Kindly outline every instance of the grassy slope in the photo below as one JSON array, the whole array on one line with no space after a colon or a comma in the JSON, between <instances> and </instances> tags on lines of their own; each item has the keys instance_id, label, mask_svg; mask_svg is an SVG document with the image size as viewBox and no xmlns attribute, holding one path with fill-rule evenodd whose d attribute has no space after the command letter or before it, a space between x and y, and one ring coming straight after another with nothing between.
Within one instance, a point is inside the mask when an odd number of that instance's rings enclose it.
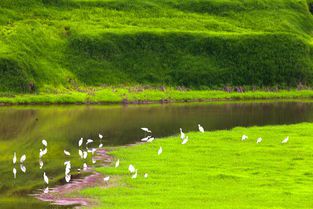
<instances>
[{"instance_id":1,"label":"grassy slope","mask_svg":"<svg viewBox=\"0 0 313 209\"><path fill-rule=\"evenodd\" d=\"M189 0L185 1L171 0L158 1L154 0L46 0L32 0L26 2L22 0L2 0L0 4L0 92L30 92L29 84L35 84L37 91L46 91L54 87L75 89L79 86L89 86L125 84L129 85L140 84L168 85L175 86L180 85L197 88L210 87L218 87L226 85L250 85L265 86L278 85L282 86L295 85L300 82L310 85L313 81L312 46L312 36L313 22L306 0L295 1L291 0Z\"/></svg>"},{"instance_id":2,"label":"grassy slope","mask_svg":"<svg viewBox=\"0 0 313 209\"><path fill-rule=\"evenodd\" d=\"M181 145L178 136L158 140L150 144L146 144L117 149L110 153L120 159L121 163L119 168L108 167L99 169L103 174L112 176L108 188L93 188L85 190L82 193L99 201L97 208L155 208L181 208L221 208L225 209L232 208L251 208L258 209L271 208L275 209L288 208L313 208L311 186L313 182L312 155L312 134L313 124L305 123L296 125L243 128L236 128L230 131L220 131L201 133L188 133L190 141L185 145ZM129 164L133 164L138 170L138 179L132 180L127 170ZM283 145L279 142L287 136L291 136L288 144ZM242 142L241 137L244 133L250 137L246 142ZM256 139L262 135L264 141L257 146ZM163 149L163 154L157 157L157 151L161 145ZM144 173L150 174L147 179L142 178Z\"/></svg>"}]
</instances>

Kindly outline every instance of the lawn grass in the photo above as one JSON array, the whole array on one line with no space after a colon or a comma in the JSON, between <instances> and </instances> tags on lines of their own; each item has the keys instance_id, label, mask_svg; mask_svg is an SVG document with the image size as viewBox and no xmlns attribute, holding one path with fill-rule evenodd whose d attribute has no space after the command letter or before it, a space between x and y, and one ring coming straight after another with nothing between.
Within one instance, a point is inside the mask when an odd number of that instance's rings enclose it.
<instances>
[{"instance_id":1,"label":"lawn grass","mask_svg":"<svg viewBox=\"0 0 313 209\"><path fill-rule=\"evenodd\" d=\"M313 19L307 0L187 0L183 1L172 0L30 0L26 2L22 0L1 0L0 5L0 92L29 93L27 92L46 93L43 89L47 86L57 89L70 89L83 86L124 85L150 85L183 86L195 89L211 88L216 89L229 85L234 86L246 85L262 87L267 86L294 87L300 84L312 86L313 82L312 43Z\"/></svg>"},{"instance_id":2,"label":"lawn grass","mask_svg":"<svg viewBox=\"0 0 313 209\"><path fill-rule=\"evenodd\" d=\"M301 123L303 124L242 128L202 133L198 132L188 133L189 141L186 145L181 145L181 140L176 136L159 139L151 143L118 148L110 152L116 159L120 159L120 168L109 167L98 168L98 171L102 172L105 176L110 175L111 179L107 187L90 188L82 191L82 195L95 199L98 203L94 208L109 208L114 209L141 208L166 209L181 208L192 209L197 208L228 209L232 208L241 209L246 208L260 209L271 208L280 209L293 208L304 209L313 207L312 197L313 169L312 165L313 157L312 123ZM131 179L128 169L129 164L133 164L138 170L138 179ZM290 137L289 143L282 146L281 142L286 136ZM246 142L241 141L241 137L244 133L250 137ZM263 136L263 142L256 145L256 139ZM161 145L164 152L158 157L157 152ZM144 173L150 174L147 179L143 178ZM195 121L195 131L197 126Z\"/></svg>"},{"instance_id":3,"label":"lawn grass","mask_svg":"<svg viewBox=\"0 0 313 209\"><path fill-rule=\"evenodd\" d=\"M98 88L86 89L79 91L69 91L67 90L58 92L31 94L0 94L0 104L6 105L23 104L78 104L111 103L147 103L170 102L201 101L239 100L284 99L313 99L313 90L297 90L265 91L260 90L256 91L248 91L243 93L231 92L230 93L218 90L179 90L172 88L166 88L166 90L161 90L154 88L149 89L132 87L130 88L116 87L108 87L106 88Z\"/></svg>"}]
</instances>

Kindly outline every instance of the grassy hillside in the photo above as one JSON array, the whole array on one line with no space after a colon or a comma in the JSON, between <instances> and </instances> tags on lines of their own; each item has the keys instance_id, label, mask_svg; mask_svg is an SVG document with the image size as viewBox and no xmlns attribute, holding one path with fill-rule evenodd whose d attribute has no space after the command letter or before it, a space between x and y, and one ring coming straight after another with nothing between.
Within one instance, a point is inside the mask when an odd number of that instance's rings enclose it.
<instances>
[{"instance_id":1,"label":"grassy hillside","mask_svg":"<svg viewBox=\"0 0 313 209\"><path fill-rule=\"evenodd\" d=\"M98 204L94 208L126 209L131 208L154 209L200 209L204 208L217 209L231 209L235 208L244 209L292 209L296 208L305 209L313 207L311 188L313 181L312 176L313 172L312 165L312 132L313 124L305 123L296 125L280 126L274 126L243 128L236 128L231 130L200 133L188 133L189 141L183 146L179 137L175 136L157 140L151 143L117 149L112 153L116 160L120 158L120 167L115 168L113 163L112 167L104 167L97 169L106 176L112 176L106 187L91 188L83 191L83 195L96 200ZM137 179L131 179L131 175L128 171L129 164L133 164L138 171ZM280 142L287 136L291 137L287 145ZM244 134L248 135L249 139L243 142L240 137ZM258 137L262 137L263 141L259 144L255 144ZM161 145L163 152L159 157L158 150ZM142 176L146 173L150 176L146 179Z\"/></svg>"},{"instance_id":2,"label":"grassy hillside","mask_svg":"<svg viewBox=\"0 0 313 209\"><path fill-rule=\"evenodd\" d=\"M184 86L194 88L216 88L228 85L269 86L295 86L300 83L308 85L313 85L313 48L312 44L313 20L307 0L192 0L65 0L1 0L0 5L0 92L28 92L47 91L53 88L62 89L76 89L81 86L126 85L148 84L155 85Z\"/></svg>"}]
</instances>

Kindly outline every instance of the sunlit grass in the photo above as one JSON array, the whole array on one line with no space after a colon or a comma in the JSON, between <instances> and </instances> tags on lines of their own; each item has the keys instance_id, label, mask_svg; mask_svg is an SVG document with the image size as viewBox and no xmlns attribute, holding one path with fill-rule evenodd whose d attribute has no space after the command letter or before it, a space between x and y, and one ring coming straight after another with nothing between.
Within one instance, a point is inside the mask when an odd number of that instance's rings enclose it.
<instances>
[{"instance_id":1,"label":"sunlit grass","mask_svg":"<svg viewBox=\"0 0 313 209\"><path fill-rule=\"evenodd\" d=\"M283 126L272 126L245 128L236 128L229 131L222 131L208 132L204 134L192 132L187 134L190 140L186 145L181 145L181 141L178 136L159 139L151 143L121 148L110 152L116 159L120 159L120 168L111 167L98 169L102 174L112 176L108 188L100 187L83 190L82 195L95 199L98 203L95 208L196 208L291 208L313 208L311 189L313 178L312 132L313 124L303 122L303 124ZM129 164L133 164L138 170L138 179L131 179L127 168ZM281 141L287 136L291 137L289 143L282 146ZM250 137L246 142L241 141L241 137L244 133ZM259 137L263 137L263 142L257 145L255 140ZM157 152L161 145L164 152L158 157ZM144 173L149 173L148 179L143 178Z\"/></svg>"}]
</instances>

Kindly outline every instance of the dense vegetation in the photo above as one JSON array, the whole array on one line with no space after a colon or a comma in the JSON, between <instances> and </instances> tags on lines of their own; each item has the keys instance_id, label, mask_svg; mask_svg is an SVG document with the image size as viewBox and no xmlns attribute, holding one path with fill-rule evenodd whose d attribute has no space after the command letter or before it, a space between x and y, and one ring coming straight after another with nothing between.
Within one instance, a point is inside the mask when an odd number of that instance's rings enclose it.
<instances>
[{"instance_id":1,"label":"dense vegetation","mask_svg":"<svg viewBox=\"0 0 313 209\"><path fill-rule=\"evenodd\" d=\"M120 161L120 167L98 168L106 176L110 174L111 178L107 188L102 187L86 189L83 194L98 201L96 208L108 208L117 209L122 208L163 209L184 208L189 209L212 208L216 209L249 208L262 209L266 208L303 209L313 207L311 190L313 170L312 166L312 137L311 132L313 124L296 124L298 125L257 127L247 128L236 128L232 130L201 133L188 133L189 141L183 146L179 137L175 136L157 140L151 143L128 147L123 147L111 153ZM133 164L138 170L138 179L132 179L128 171L129 164ZM246 142L241 141L241 137L244 133L250 137ZM288 144L280 144L286 136L290 137ZM159 157L157 153L160 146L164 147L163 152ZM262 137L263 141L259 144L255 144L258 137ZM142 177L145 173L149 174L148 178Z\"/></svg>"},{"instance_id":2,"label":"dense vegetation","mask_svg":"<svg viewBox=\"0 0 313 209\"><path fill-rule=\"evenodd\" d=\"M313 84L312 42L313 20L310 10L312 1L300 0L189 0L184 1L174 0L30 0L1 0L0 5L0 92L46 92L56 88L60 91L67 89L79 90L81 86L126 85L144 84L155 85L182 86L194 88L215 88L227 85L270 86L295 86L301 83L307 85Z\"/></svg>"}]
</instances>

